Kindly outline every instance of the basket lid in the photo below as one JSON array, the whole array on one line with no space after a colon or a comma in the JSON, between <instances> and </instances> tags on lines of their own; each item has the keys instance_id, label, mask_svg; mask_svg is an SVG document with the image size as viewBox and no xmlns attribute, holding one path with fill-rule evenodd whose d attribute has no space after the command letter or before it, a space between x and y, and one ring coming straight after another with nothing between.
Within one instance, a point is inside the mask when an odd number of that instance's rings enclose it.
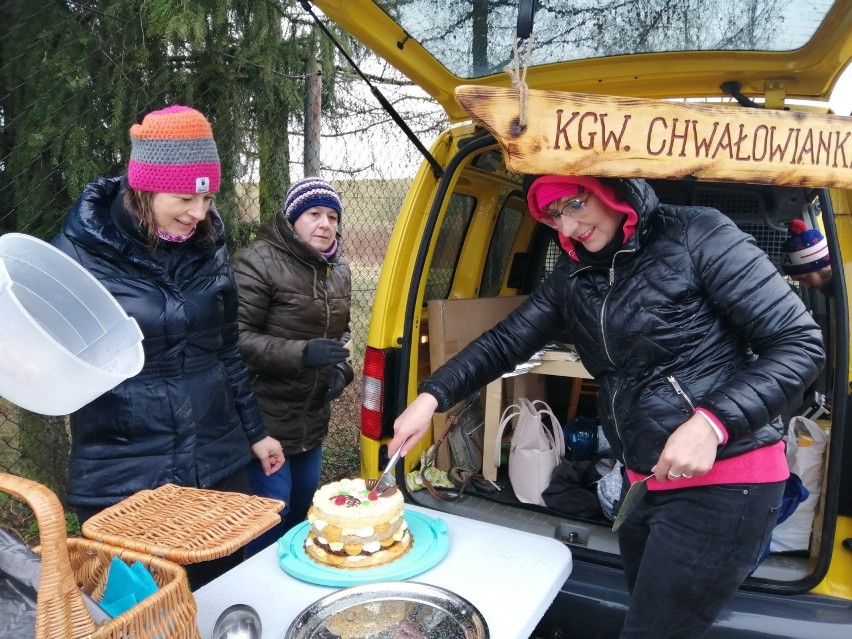
<instances>
[{"instance_id":1,"label":"basket lid","mask_svg":"<svg viewBox=\"0 0 852 639\"><path fill-rule=\"evenodd\" d=\"M283 501L231 492L177 486L171 483L152 490L143 490L95 515L82 525L82 534L89 539L161 557L185 565L227 556L280 522L279 512L285 507Z\"/></svg>"}]
</instances>

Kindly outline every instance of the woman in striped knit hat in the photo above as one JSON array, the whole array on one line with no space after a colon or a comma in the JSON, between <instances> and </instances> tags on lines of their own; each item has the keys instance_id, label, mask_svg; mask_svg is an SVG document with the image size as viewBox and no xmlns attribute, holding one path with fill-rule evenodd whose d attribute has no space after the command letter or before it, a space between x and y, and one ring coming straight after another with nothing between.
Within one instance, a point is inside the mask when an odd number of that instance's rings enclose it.
<instances>
[{"instance_id":1,"label":"woman in striped knit hat","mask_svg":"<svg viewBox=\"0 0 852 639\"><path fill-rule=\"evenodd\" d=\"M130 129L131 151L127 175L91 182L68 213L63 229L52 243L87 268L137 322L144 335L145 364L141 372L71 415L72 446L68 500L82 521L142 489L151 489L167 484L250 493L246 472L247 464L255 458L268 474L280 469L285 459L279 442L268 436L251 388L249 374L239 352L237 320L238 298L224 240L224 225L212 201L221 181L220 163L210 123L199 111L183 106L173 106L149 113ZM241 560L242 550L224 559L187 566L191 584L195 589Z\"/></svg>"},{"instance_id":2,"label":"woman in striped knit hat","mask_svg":"<svg viewBox=\"0 0 852 639\"><path fill-rule=\"evenodd\" d=\"M304 520L320 480L323 442L329 429L332 402L340 397L355 375L349 363L351 272L342 250L341 220L343 209L339 193L326 181L310 175L290 185L281 209L259 230L255 241L235 254L233 262L239 289L239 320L241 352L253 376L253 386L267 430L283 446L287 461L280 472L268 476L256 461L249 465L249 481L256 494L285 501L281 523L248 544L246 549L249 556L273 543L291 528Z\"/></svg>"}]
</instances>

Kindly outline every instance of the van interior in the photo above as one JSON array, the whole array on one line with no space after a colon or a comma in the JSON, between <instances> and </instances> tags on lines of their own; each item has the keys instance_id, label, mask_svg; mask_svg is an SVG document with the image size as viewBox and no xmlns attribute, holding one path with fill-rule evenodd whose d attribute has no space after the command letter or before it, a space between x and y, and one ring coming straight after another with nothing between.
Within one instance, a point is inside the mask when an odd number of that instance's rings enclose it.
<instances>
[{"instance_id":1,"label":"van interior","mask_svg":"<svg viewBox=\"0 0 852 639\"><path fill-rule=\"evenodd\" d=\"M554 230L534 222L528 213L521 189L521 176L506 169L499 146L483 131L462 148L446 173L456 176L440 183L447 191L435 198L438 233L426 279L424 295L417 338L418 381L431 373L430 348L429 301L526 295L553 270L560 252ZM834 256L838 254L827 190L766 184L709 183L692 180L653 180L661 203L715 207L730 217L740 228L751 235L777 267L790 220L800 218L811 228L823 228ZM545 507L519 503L513 492L503 463L495 483L500 490L481 490L474 485L467 487L461 500L441 501L425 490L412 491L409 498L420 505L558 538L569 545L575 557L620 566L617 535L611 531L612 522L604 516L587 518L562 514ZM830 298L817 291L801 289L796 281L789 280L823 330L829 359L823 373L798 406L790 406L791 415L804 413L828 428L836 382L835 370L844 370L846 354L835 354L836 336L842 328L835 319L835 304L846 298L842 278L835 278L836 294ZM809 552L773 553L766 557L750 579L769 587L804 585L819 554L820 525L825 499L819 505ZM539 379L534 391L565 421L577 416L595 417L595 385L587 380L566 377L535 375ZM506 388L501 409L511 402L512 389ZM502 384L512 385L513 377L506 377Z\"/></svg>"}]
</instances>

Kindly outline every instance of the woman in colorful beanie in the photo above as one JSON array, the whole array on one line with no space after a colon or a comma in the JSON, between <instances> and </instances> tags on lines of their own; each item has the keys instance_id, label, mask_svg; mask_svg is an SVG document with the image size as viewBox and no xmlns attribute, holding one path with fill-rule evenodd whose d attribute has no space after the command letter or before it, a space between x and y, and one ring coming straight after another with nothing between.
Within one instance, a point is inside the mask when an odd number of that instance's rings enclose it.
<instances>
[{"instance_id":1,"label":"woman in colorful beanie","mask_svg":"<svg viewBox=\"0 0 852 639\"><path fill-rule=\"evenodd\" d=\"M268 432L282 444L287 459L281 471L268 476L257 462L249 467L249 479L256 494L283 500L286 504L280 524L246 546L249 556L274 542L288 530L303 521L320 479L323 441L328 431L332 401L339 398L354 376L348 358L351 276L349 266L343 257L340 230L342 208L339 194L324 180L309 176L294 183L288 190L283 208L259 230L256 240L233 256L238 285L241 352L254 377L253 386Z\"/></svg>"},{"instance_id":2,"label":"woman in colorful beanie","mask_svg":"<svg viewBox=\"0 0 852 639\"><path fill-rule=\"evenodd\" d=\"M808 229L803 220L795 218L788 227L788 235L781 248L781 268L787 276L798 282L802 289L816 289L828 296L833 294L832 279L832 270L827 242L818 229Z\"/></svg>"},{"instance_id":3,"label":"woman in colorful beanie","mask_svg":"<svg viewBox=\"0 0 852 639\"><path fill-rule=\"evenodd\" d=\"M238 299L226 248L222 221L212 202L220 183L220 164L210 124L200 112L181 105L152 112L130 129L131 151L127 176L98 179L87 186L68 214L62 231L52 243L83 265L105 286L142 329L145 363L142 371L71 415L72 446L68 500L82 521L142 489L151 489L167 484L250 493L245 467L254 457L266 472L275 472L284 462L280 444L266 433L250 384L249 374L239 354L237 319ZM195 589L241 559L242 551L226 559L187 566L191 583Z\"/></svg>"},{"instance_id":4,"label":"woman in colorful beanie","mask_svg":"<svg viewBox=\"0 0 852 639\"><path fill-rule=\"evenodd\" d=\"M648 491L617 532L631 598L621 638L702 637L753 567L769 541L788 474L780 412L815 379L825 359L820 330L768 257L729 219L713 208L664 206L644 179L606 181L590 177L540 176L527 182L527 202L534 219L554 229L565 253L553 273L506 319L477 339L419 385L420 394L398 418L388 452L407 452L427 430L434 411L444 411L462 398L524 362L555 336L570 336L583 364L599 384L598 415L614 454L626 466L627 484L647 477Z\"/></svg>"}]
</instances>

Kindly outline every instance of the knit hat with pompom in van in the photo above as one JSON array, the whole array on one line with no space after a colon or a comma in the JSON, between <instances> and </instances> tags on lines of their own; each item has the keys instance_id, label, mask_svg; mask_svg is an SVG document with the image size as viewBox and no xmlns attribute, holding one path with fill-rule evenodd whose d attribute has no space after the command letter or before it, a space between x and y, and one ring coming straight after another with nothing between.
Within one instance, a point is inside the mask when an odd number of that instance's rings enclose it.
<instances>
[{"instance_id":1,"label":"knit hat with pompom in van","mask_svg":"<svg viewBox=\"0 0 852 639\"><path fill-rule=\"evenodd\" d=\"M788 228L788 236L782 245L780 260L781 267L786 275L803 275L818 271L831 265L827 242L818 229L808 229L803 219L793 219Z\"/></svg>"}]
</instances>

